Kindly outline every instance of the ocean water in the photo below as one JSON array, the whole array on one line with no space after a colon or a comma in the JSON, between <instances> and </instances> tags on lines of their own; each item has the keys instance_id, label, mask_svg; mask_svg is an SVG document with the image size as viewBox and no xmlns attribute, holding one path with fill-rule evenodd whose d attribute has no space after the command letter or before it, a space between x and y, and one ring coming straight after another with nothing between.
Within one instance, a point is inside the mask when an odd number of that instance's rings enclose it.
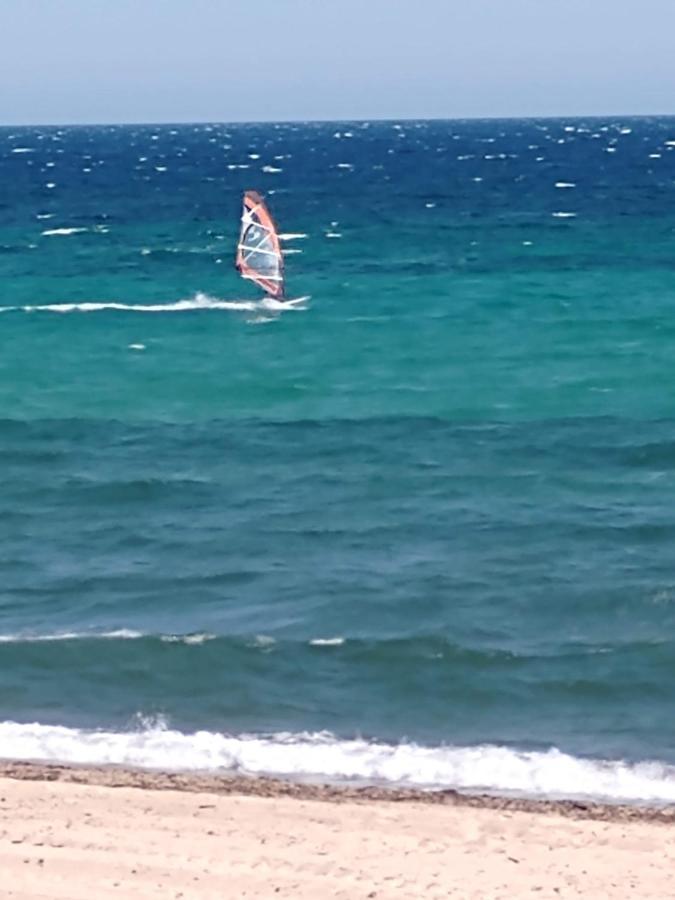
<instances>
[{"instance_id":1,"label":"ocean water","mask_svg":"<svg viewBox=\"0 0 675 900\"><path fill-rule=\"evenodd\" d=\"M675 799L675 118L595 119L0 129L0 755L6 757L277 774L295 777L644 801ZM278 314L260 306L258 293L232 269L242 191L264 191L284 235L289 296L312 296L303 308Z\"/></svg>"}]
</instances>

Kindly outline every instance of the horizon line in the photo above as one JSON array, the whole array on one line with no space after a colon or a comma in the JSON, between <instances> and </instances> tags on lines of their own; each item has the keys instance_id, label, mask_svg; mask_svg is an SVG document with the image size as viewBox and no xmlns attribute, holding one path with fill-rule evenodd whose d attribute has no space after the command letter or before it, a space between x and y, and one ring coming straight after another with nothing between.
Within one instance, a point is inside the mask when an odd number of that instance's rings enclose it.
<instances>
[{"instance_id":1,"label":"horizon line","mask_svg":"<svg viewBox=\"0 0 675 900\"><path fill-rule=\"evenodd\" d=\"M226 119L162 120L68 122L0 122L0 129L17 128L39 128L116 127L196 126L274 125L348 124L438 122L517 121L546 121L578 119L596 119L619 118L627 119L650 118L675 118L675 113L625 113L598 113L550 114L463 116L425 116L334 118L290 118L253 120L249 119Z\"/></svg>"}]
</instances>

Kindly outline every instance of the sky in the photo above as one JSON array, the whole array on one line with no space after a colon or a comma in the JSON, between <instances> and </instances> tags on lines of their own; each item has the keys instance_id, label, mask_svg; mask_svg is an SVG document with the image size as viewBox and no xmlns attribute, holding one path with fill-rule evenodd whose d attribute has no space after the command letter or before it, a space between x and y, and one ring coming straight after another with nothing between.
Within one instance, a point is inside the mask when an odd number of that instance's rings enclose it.
<instances>
[{"instance_id":1,"label":"sky","mask_svg":"<svg viewBox=\"0 0 675 900\"><path fill-rule=\"evenodd\" d=\"M430 118L655 114L675 113L675 0L0 0L0 124L36 124Z\"/></svg>"}]
</instances>

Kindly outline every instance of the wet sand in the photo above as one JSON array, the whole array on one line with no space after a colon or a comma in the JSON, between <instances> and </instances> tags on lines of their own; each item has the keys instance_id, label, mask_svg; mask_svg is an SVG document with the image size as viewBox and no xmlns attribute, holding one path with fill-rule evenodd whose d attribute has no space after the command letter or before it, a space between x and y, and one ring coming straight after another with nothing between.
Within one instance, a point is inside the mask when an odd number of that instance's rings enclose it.
<instances>
[{"instance_id":1,"label":"wet sand","mask_svg":"<svg viewBox=\"0 0 675 900\"><path fill-rule=\"evenodd\" d=\"M0 766L0 895L17 900L106 900L110 898L346 898L517 898L521 897L660 898L675 896L675 810L458 795L453 791L434 793L294 784L272 780L7 763Z\"/></svg>"}]
</instances>

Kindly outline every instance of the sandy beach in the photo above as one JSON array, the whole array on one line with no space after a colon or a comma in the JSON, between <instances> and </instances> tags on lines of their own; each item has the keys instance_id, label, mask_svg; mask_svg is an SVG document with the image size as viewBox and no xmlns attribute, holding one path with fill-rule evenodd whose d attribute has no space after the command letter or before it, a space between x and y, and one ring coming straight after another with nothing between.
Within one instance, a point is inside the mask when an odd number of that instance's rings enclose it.
<instances>
[{"instance_id":1,"label":"sandy beach","mask_svg":"<svg viewBox=\"0 0 675 900\"><path fill-rule=\"evenodd\" d=\"M108 898L379 898L511 898L522 897L663 898L675 895L675 817L672 810L644 810L588 804L552 803L458 796L452 792L432 796L372 789L341 789L286 784L282 782L18 764L0 767L0 870L3 874L2 896L14 900L104 900Z\"/></svg>"}]
</instances>

